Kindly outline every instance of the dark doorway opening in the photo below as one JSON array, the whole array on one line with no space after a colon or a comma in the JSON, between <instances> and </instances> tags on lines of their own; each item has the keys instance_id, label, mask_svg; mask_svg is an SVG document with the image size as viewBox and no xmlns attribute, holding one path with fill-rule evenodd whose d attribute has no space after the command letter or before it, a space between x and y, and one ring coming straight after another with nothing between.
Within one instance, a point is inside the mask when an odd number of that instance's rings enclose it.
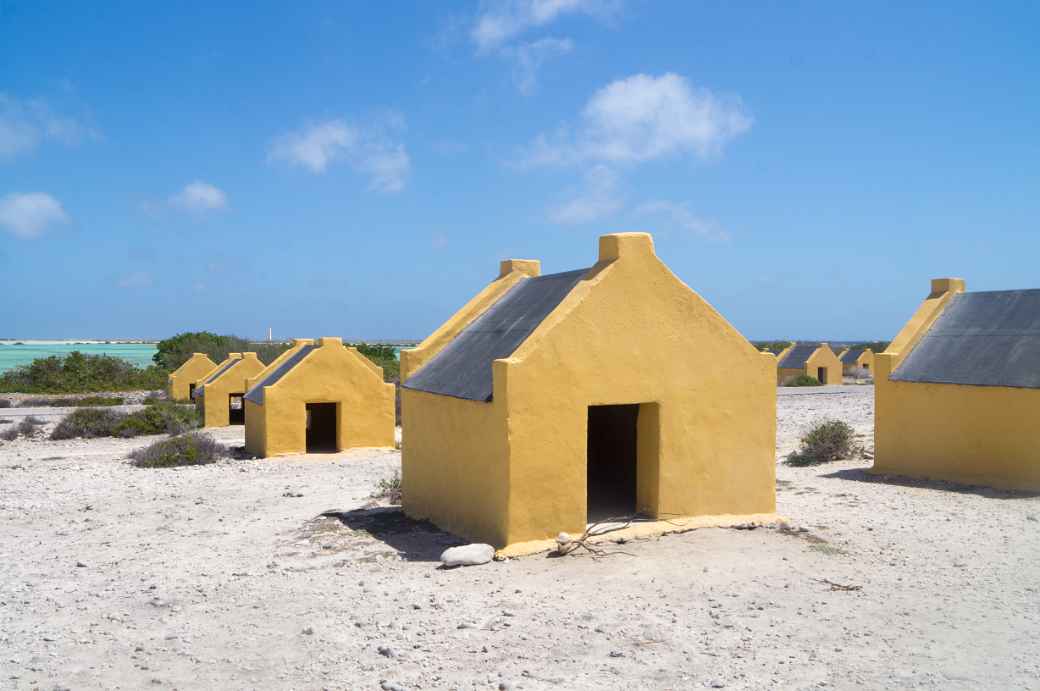
<instances>
[{"instance_id":1,"label":"dark doorway opening","mask_svg":"<svg viewBox=\"0 0 1040 691\"><path fill-rule=\"evenodd\" d=\"M196 387L196 383L190 383L188 388L189 388L188 400L194 400L194 395Z\"/></svg>"},{"instance_id":2,"label":"dark doorway opening","mask_svg":"<svg viewBox=\"0 0 1040 691\"><path fill-rule=\"evenodd\" d=\"M229 425L245 425L245 411L244 407L243 394L229 394Z\"/></svg>"},{"instance_id":3,"label":"dark doorway opening","mask_svg":"<svg viewBox=\"0 0 1040 691\"><path fill-rule=\"evenodd\" d=\"M307 425L306 434L306 453L334 453L338 451L337 438L337 403L307 403L306 408Z\"/></svg>"},{"instance_id":4,"label":"dark doorway opening","mask_svg":"<svg viewBox=\"0 0 1040 691\"><path fill-rule=\"evenodd\" d=\"M592 406L588 408L587 447L587 521L593 522L613 517L630 516L636 514L637 488L637 429L640 405L636 404Z\"/></svg>"},{"instance_id":5,"label":"dark doorway opening","mask_svg":"<svg viewBox=\"0 0 1040 691\"><path fill-rule=\"evenodd\" d=\"M827 371L825 367L817 367L817 377L818 381L822 384L827 384Z\"/></svg>"}]
</instances>

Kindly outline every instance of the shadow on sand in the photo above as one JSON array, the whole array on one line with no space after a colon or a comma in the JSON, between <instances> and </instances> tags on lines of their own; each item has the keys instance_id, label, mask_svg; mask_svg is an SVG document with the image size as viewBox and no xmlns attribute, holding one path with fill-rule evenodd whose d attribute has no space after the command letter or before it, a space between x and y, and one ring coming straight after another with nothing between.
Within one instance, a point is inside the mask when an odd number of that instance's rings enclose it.
<instances>
[{"instance_id":1,"label":"shadow on sand","mask_svg":"<svg viewBox=\"0 0 1040 691\"><path fill-rule=\"evenodd\" d=\"M350 530L364 533L394 549L404 560L418 562L439 562L441 553L448 547L464 544L463 540L439 529L427 520L419 521L407 517L399 506L363 508L349 511L325 511L321 516L338 520Z\"/></svg>"},{"instance_id":2,"label":"shadow on sand","mask_svg":"<svg viewBox=\"0 0 1040 691\"><path fill-rule=\"evenodd\" d=\"M988 498L1008 500L1040 497L1040 492L997 489L985 486L960 484L948 481L923 479L895 475L881 474L873 474L864 468L849 468L820 475L820 477L878 484L884 484L965 494L973 494Z\"/></svg>"}]
</instances>

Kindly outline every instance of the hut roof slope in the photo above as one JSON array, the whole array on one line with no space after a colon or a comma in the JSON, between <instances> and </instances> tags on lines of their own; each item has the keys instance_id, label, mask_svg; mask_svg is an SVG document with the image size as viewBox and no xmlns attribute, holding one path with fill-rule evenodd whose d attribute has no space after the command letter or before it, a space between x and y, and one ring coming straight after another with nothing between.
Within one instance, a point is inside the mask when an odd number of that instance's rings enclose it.
<instances>
[{"instance_id":1,"label":"hut roof slope","mask_svg":"<svg viewBox=\"0 0 1040 691\"><path fill-rule=\"evenodd\" d=\"M1025 388L1040 388L1040 289L975 292L954 295L941 315L892 374L890 378L897 381Z\"/></svg>"},{"instance_id":2,"label":"hut roof slope","mask_svg":"<svg viewBox=\"0 0 1040 691\"><path fill-rule=\"evenodd\" d=\"M479 317L459 333L457 337L404 384L405 388L476 401L490 401L492 397L492 361L510 356L559 304L589 270L589 268L522 279Z\"/></svg>"},{"instance_id":3,"label":"hut roof slope","mask_svg":"<svg viewBox=\"0 0 1040 691\"><path fill-rule=\"evenodd\" d=\"M808 360L819 347L819 344L814 343L810 344L798 344L792 347L782 361L778 363L778 367L784 369L792 369L803 368Z\"/></svg>"},{"instance_id":4,"label":"hut roof slope","mask_svg":"<svg viewBox=\"0 0 1040 691\"><path fill-rule=\"evenodd\" d=\"M264 387L272 385L276 383L319 346L313 345L306 345L301 348L278 367L261 380L255 383L253 387L246 393L245 399L262 406L264 402Z\"/></svg>"},{"instance_id":5,"label":"hut roof slope","mask_svg":"<svg viewBox=\"0 0 1040 691\"><path fill-rule=\"evenodd\" d=\"M855 364L858 359L866 349L863 347L855 347L847 350L841 355L840 359L843 364Z\"/></svg>"}]
</instances>

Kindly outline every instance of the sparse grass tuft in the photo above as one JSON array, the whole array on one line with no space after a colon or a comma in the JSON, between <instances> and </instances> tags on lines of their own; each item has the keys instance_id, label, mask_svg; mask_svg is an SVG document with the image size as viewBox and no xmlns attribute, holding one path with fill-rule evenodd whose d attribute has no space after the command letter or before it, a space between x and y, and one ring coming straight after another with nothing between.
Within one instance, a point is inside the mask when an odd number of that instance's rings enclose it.
<instances>
[{"instance_id":1,"label":"sparse grass tuft","mask_svg":"<svg viewBox=\"0 0 1040 691\"><path fill-rule=\"evenodd\" d=\"M401 481L400 472L395 470L391 477L382 479L378 482L376 490L372 495L373 498L385 499L391 504L400 504L402 496Z\"/></svg>"},{"instance_id":2,"label":"sparse grass tuft","mask_svg":"<svg viewBox=\"0 0 1040 691\"><path fill-rule=\"evenodd\" d=\"M196 431L161 440L130 453L131 464L140 468L160 468L201 465L213 463L220 458L230 456L230 449L207 436Z\"/></svg>"},{"instance_id":3,"label":"sparse grass tuft","mask_svg":"<svg viewBox=\"0 0 1040 691\"><path fill-rule=\"evenodd\" d=\"M0 440L9 441L13 441L19 437L19 431L17 427L14 427L0 432Z\"/></svg>"},{"instance_id":4,"label":"sparse grass tuft","mask_svg":"<svg viewBox=\"0 0 1040 691\"><path fill-rule=\"evenodd\" d=\"M35 434L37 428L46 424L45 421L33 416L28 416L19 423L16 429L22 436L31 437Z\"/></svg>"},{"instance_id":5,"label":"sparse grass tuft","mask_svg":"<svg viewBox=\"0 0 1040 691\"><path fill-rule=\"evenodd\" d=\"M794 466L807 466L825 463L842 459L850 458L857 450L854 443L855 433L851 426L841 420L828 420L814 426L807 434L802 437L800 448L787 457L786 464Z\"/></svg>"}]
</instances>

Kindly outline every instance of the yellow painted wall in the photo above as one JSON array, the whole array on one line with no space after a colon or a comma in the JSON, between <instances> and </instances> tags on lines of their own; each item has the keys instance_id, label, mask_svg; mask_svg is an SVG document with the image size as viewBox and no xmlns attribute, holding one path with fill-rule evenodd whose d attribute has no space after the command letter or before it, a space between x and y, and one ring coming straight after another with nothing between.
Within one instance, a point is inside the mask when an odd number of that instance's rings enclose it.
<instances>
[{"instance_id":1,"label":"yellow painted wall","mask_svg":"<svg viewBox=\"0 0 1040 691\"><path fill-rule=\"evenodd\" d=\"M231 359L240 359L239 363L212 381L204 381L204 395L196 399L196 405L202 409L203 427L220 427L229 425L229 396L245 394L246 379L258 373L264 368L264 364L259 360L254 352L245 353L232 353L218 368Z\"/></svg>"},{"instance_id":2,"label":"yellow painted wall","mask_svg":"<svg viewBox=\"0 0 1040 691\"><path fill-rule=\"evenodd\" d=\"M195 384L206 376L216 368L216 364L205 354L196 352L178 368L168 376L167 395L171 400L182 401L190 401L190 385Z\"/></svg>"},{"instance_id":3,"label":"yellow painted wall","mask_svg":"<svg viewBox=\"0 0 1040 691\"><path fill-rule=\"evenodd\" d=\"M548 538L560 531L581 532L586 524L587 415L589 405L644 403L639 420L638 504L645 513L659 518L730 514L759 514L775 512L775 356L758 351L715 310L671 273L655 254L650 236L641 232L602 236L599 262L510 358L493 363L493 401L487 404L403 389L404 436L402 458L405 510L472 539L486 540L497 546Z\"/></svg>"},{"instance_id":4,"label":"yellow painted wall","mask_svg":"<svg viewBox=\"0 0 1040 691\"><path fill-rule=\"evenodd\" d=\"M264 387L264 402L262 406L246 400L246 448L253 455L265 457L306 452L306 403L337 403L337 449L342 450L359 447L393 447L395 442L395 386L383 381L383 370L353 348L344 347L340 338L319 338L319 346L274 384Z\"/></svg>"},{"instance_id":5,"label":"yellow painted wall","mask_svg":"<svg viewBox=\"0 0 1040 691\"><path fill-rule=\"evenodd\" d=\"M1028 389L891 381L889 376L941 313L953 295L966 289L962 279L936 279L930 294L886 351L875 355L875 459L872 472L983 485L1007 489L1040 491L1040 426L1035 423L1040 416L1040 390Z\"/></svg>"}]
</instances>

